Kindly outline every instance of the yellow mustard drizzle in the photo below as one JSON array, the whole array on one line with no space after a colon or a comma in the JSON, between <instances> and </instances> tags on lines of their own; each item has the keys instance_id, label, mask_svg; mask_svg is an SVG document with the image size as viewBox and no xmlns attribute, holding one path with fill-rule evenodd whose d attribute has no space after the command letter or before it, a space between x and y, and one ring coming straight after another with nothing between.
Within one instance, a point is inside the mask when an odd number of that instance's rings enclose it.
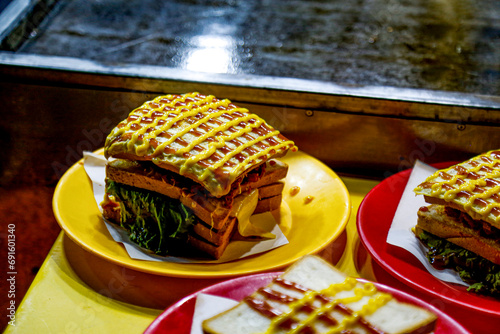
<instances>
[{"instance_id":1,"label":"yellow mustard drizzle","mask_svg":"<svg viewBox=\"0 0 500 334\"><path fill-rule=\"evenodd\" d=\"M222 105L221 103L209 103L202 107L196 108L191 107L195 104L199 105L206 102L211 101L213 97L208 97L196 103L194 102L189 103L185 106L180 107L171 112L178 115L172 118L167 121L159 128L145 138L143 144L139 147L136 148L136 154L139 154L139 150L144 151L148 149L150 145L147 139L154 138L159 134L167 129L171 128L172 125L178 121L195 115L201 112L202 113L206 112L208 109ZM186 133L193 129L196 126L202 123L207 118L211 118L215 117L210 114L194 123L190 126L178 132L157 147L152 155L155 155L169 145ZM156 125L161 120L168 120L168 115L155 118ZM190 111L184 112L179 111L184 108L188 109ZM173 101L169 106L175 105L173 102L177 103L180 101ZM227 105L228 101L224 99L225 104ZM144 127L144 131L146 131L146 127Z\"/></svg>"},{"instance_id":2,"label":"yellow mustard drizzle","mask_svg":"<svg viewBox=\"0 0 500 334\"><path fill-rule=\"evenodd\" d=\"M137 110L149 109L148 113L144 115L137 115L138 117L136 120L128 122L124 127L118 129L114 135L117 136L125 132L130 129L133 124L140 124L143 117L150 117L155 111L159 111L167 107L173 107L176 103L180 102L184 102L187 98L195 96L193 92L193 94L186 94L182 100L175 100L173 95L160 96L151 101L146 102L138 108L134 109L130 114L131 116ZM131 140L127 144L127 150L132 150L139 136L145 132L152 125L145 127L133 132ZM169 103L163 104L156 108L151 108L150 102L157 103L164 98L172 101ZM157 122L155 119L155 125Z\"/></svg>"},{"instance_id":3,"label":"yellow mustard drizzle","mask_svg":"<svg viewBox=\"0 0 500 334\"><path fill-rule=\"evenodd\" d=\"M253 117L253 115L249 114L242 118L235 119L226 123L221 127L215 127L198 138L190 143L184 148L178 150L177 153L182 153L192 151L193 147L199 144L204 141L208 138L214 136L218 132L222 132L226 131L231 127L240 123L243 121L247 121ZM241 135L239 132L237 132L230 135L221 136L216 138L218 141L224 139L223 144L225 144L224 141L228 141L233 139ZM230 111L223 111L215 113L209 114L210 118L217 117L225 113L231 114L236 111L240 111L245 110L241 108L237 108ZM249 132L253 129L259 127L263 122L256 122L254 123L244 129L243 128L244 132ZM198 125L197 122L190 126L186 132L189 132L190 130ZM205 121L205 118L201 119Z\"/></svg>"},{"instance_id":4,"label":"yellow mustard drizzle","mask_svg":"<svg viewBox=\"0 0 500 334\"><path fill-rule=\"evenodd\" d=\"M464 205L465 209L471 209L473 204L475 200L479 198L484 199L490 198L492 194L497 193L500 191L500 186L495 187L491 188L483 193L476 194L470 197L469 201ZM488 204L482 209L476 209L475 211L482 215L488 215L494 207L499 207L499 205L492 202L488 201Z\"/></svg>"},{"instance_id":5,"label":"yellow mustard drizzle","mask_svg":"<svg viewBox=\"0 0 500 334\"><path fill-rule=\"evenodd\" d=\"M339 333L351 326L361 317L369 315L373 313L393 298L390 294L381 293L373 298L369 299L367 303L358 311L354 313L350 316L344 318L340 324L336 327L335 327L325 333L329 334Z\"/></svg>"},{"instance_id":6,"label":"yellow mustard drizzle","mask_svg":"<svg viewBox=\"0 0 500 334\"><path fill-rule=\"evenodd\" d=\"M182 175L184 171L189 166L197 162L205 159L212 155L219 148L223 147L226 143L226 142L241 136L245 133L251 132L254 128L259 127L264 121L259 119L253 124L228 135L216 137L216 141L209 144L207 149L200 153L187 159L185 163L181 168L180 173ZM221 127L212 129L211 132L213 133L225 131L231 127L243 121L247 121L256 116L249 114L242 118L236 119L226 123ZM208 167L205 171L199 178L200 180L204 180L212 170L213 171L224 164L217 163L217 164ZM237 153L234 153L239 149L236 149L225 156L221 161L226 162ZM203 141L200 136L192 142L193 147ZM260 141L262 137L259 137L255 142Z\"/></svg>"},{"instance_id":7,"label":"yellow mustard drizzle","mask_svg":"<svg viewBox=\"0 0 500 334\"><path fill-rule=\"evenodd\" d=\"M290 145L294 145L292 141L285 141L280 144L276 146L266 148L266 149L261 151L256 154L247 157L242 163L235 167L231 170L231 174L237 174L240 169L243 168L244 165L253 160L259 159L259 158L268 154L271 150L275 150L277 151L280 149ZM272 136L273 135L269 135L265 137L267 138Z\"/></svg>"},{"instance_id":8,"label":"yellow mustard drizzle","mask_svg":"<svg viewBox=\"0 0 500 334\"><path fill-rule=\"evenodd\" d=\"M314 299L318 294L323 294L327 296L334 296L339 292L345 290L350 290L356 285L357 281L353 277L348 277L341 283L331 285L323 291L318 291L312 290L305 293L303 297L290 304L288 312L285 312L279 316L272 319L271 323L266 333L267 334L273 333L277 326L284 320L292 316L303 306Z\"/></svg>"},{"instance_id":9,"label":"yellow mustard drizzle","mask_svg":"<svg viewBox=\"0 0 500 334\"><path fill-rule=\"evenodd\" d=\"M302 298L294 302L289 305L289 311L284 313L279 316L272 319L269 327L265 334L271 334L275 332L276 327L278 327L281 322L290 317L294 315L297 311L299 309L306 304L312 301L319 293L315 291L307 291Z\"/></svg>"},{"instance_id":10,"label":"yellow mustard drizzle","mask_svg":"<svg viewBox=\"0 0 500 334\"><path fill-rule=\"evenodd\" d=\"M260 147L254 155L244 154L244 159L239 160L235 167L228 168L229 177L233 178L243 169L247 168L260 158L269 155L273 150L278 151L288 147L296 150L293 141L285 140L278 137L279 132L269 126L264 135L253 136L252 131L267 123L255 114L249 113L247 109L234 106L228 99L220 100L212 95L203 96L196 92L182 95L172 95L159 96L135 109L130 113L128 118L120 123L120 127L116 127L106 141L110 142L126 133L131 136L120 144L128 152L141 156L150 155L155 163L160 163L164 159L175 160L180 174L185 174L189 169L201 182L207 180L213 184L214 172L217 168L225 167L226 163L249 147L273 137L276 142L272 143L268 141L265 148ZM207 159L230 141L238 138L248 133L253 139L245 139L239 147L235 145L217 161L199 168L191 170L193 165L203 160ZM172 153L165 152L166 148L177 140L181 139L187 143L173 149ZM220 123L217 119L238 112L242 114L230 120ZM173 130L174 124L199 114L199 118L193 119L192 123L181 123ZM205 123L209 128L204 127L199 135L188 136L190 131L199 129ZM203 149L188 157L184 154L191 152L197 145L201 145ZM245 121L247 126L241 127L236 126ZM217 191L217 186L213 185L213 190ZM145 122L145 117L151 120ZM155 142L152 150L153 138ZM213 141L207 142L210 137Z\"/></svg>"},{"instance_id":11,"label":"yellow mustard drizzle","mask_svg":"<svg viewBox=\"0 0 500 334\"><path fill-rule=\"evenodd\" d=\"M443 199L450 202L456 200L457 194L462 191L473 193L476 186L483 187L487 184L485 178L500 178L500 170L493 167L498 161L494 160L488 163L481 159L477 159L480 163L467 169L468 173L477 173L482 167L488 167L493 169L492 173L488 173L475 180L470 180L456 187L456 182L458 178L466 178L467 175L462 175L456 174L449 180L434 183L431 187L431 196L437 196L441 195ZM470 196L463 205L465 209L474 211L483 216L488 216L494 207L500 207L500 204L487 200L494 194L500 192L500 186L494 186L496 187L491 187L482 193L474 193L474 195ZM488 204L482 209L475 208L473 205L476 199L484 199ZM453 168L453 166L443 171L438 171L437 171L427 179L429 180L436 179L439 175L440 172L446 173ZM443 185L450 185L454 189L444 190ZM492 216L491 218L496 221L500 221L500 216ZM471 161L472 160L460 165L463 166Z\"/></svg>"},{"instance_id":12,"label":"yellow mustard drizzle","mask_svg":"<svg viewBox=\"0 0 500 334\"><path fill-rule=\"evenodd\" d=\"M454 174L451 179L439 182L434 183L431 188L431 195L435 196L442 193L443 185L455 185L458 178L466 178L467 175ZM450 196L452 196L460 191L467 190L472 191L477 184L481 179L476 180L472 180L459 186L459 187L452 190L445 190L443 196L448 196L447 201L455 198ZM437 171L427 179L429 180L436 179L440 177L439 173L446 173L450 176L449 171L453 170L453 166L447 169ZM468 169L468 173L474 173L480 170L480 169L487 164L480 164Z\"/></svg>"},{"instance_id":13,"label":"yellow mustard drizzle","mask_svg":"<svg viewBox=\"0 0 500 334\"><path fill-rule=\"evenodd\" d=\"M337 305L341 303L346 304L356 302L363 298L366 294L371 295L375 293L373 284L367 285L367 284L360 288L354 288L354 296L337 299L325 304L319 308L315 309L316 310L289 333L299 333L303 328L308 326L311 324L322 314L333 309ZM347 319L347 316L341 324ZM346 322L347 325L351 322Z\"/></svg>"},{"instance_id":14,"label":"yellow mustard drizzle","mask_svg":"<svg viewBox=\"0 0 500 334\"><path fill-rule=\"evenodd\" d=\"M173 135L167 140L160 145L155 149L155 154L163 150L167 146L173 143L177 139L182 137L182 136L201 124L214 117L218 116L224 112L218 112L220 113L209 114L204 117L196 122ZM216 106L216 104L209 104L205 106L198 109L193 109L188 112L186 112L171 119L170 121L165 123L161 130L166 128L170 128L175 122L186 117L193 116L200 112L206 112L210 108Z\"/></svg>"},{"instance_id":15,"label":"yellow mustard drizzle","mask_svg":"<svg viewBox=\"0 0 500 334\"><path fill-rule=\"evenodd\" d=\"M269 133L264 136L261 136L253 140L247 142L239 146L229 153L225 155L223 159L222 159L213 165L208 167L200 177L201 180L205 179L209 174L209 172L215 170L223 165L233 157L241 152L245 149L252 146L263 139L266 139L275 135L280 132L274 131ZM257 154L246 158L244 161L230 171L230 175L234 175L250 161L261 156L266 155L273 149L276 149L283 144L281 144L277 147L269 147ZM241 132L245 131L242 128Z\"/></svg>"},{"instance_id":16,"label":"yellow mustard drizzle","mask_svg":"<svg viewBox=\"0 0 500 334\"><path fill-rule=\"evenodd\" d=\"M151 108L146 115L142 115L138 117L135 121L129 122L123 131L130 129L132 124L140 124L143 117L150 117L154 112L166 107L172 107L175 101L173 101L167 104L161 105L156 108L152 108L148 102L144 104L139 108L143 109L147 108ZM151 127L151 123L148 127L144 126L139 129L132 134L132 138L127 144L127 149L130 150L134 147L137 141L139 136L145 133L148 128ZM135 148L136 153L143 152L149 147L149 142L144 142L144 147L139 146ZM159 97L155 99L152 101L156 104L159 100ZM155 119L155 125L160 119Z\"/></svg>"},{"instance_id":17,"label":"yellow mustard drizzle","mask_svg":"<svg viewBox=\"0 0 500 334\"><path fill-rule=\"evenodd\" d=\"M318 317L327 312L331 311L337 304L348 304L356 302L367 296L373 296L378 292L375 286L371 283L366 283L361 287L354 288L357 283L356 279L352 277L348 277L341 283L333 284L321 291L309 291L305 293L303 297L297 300L289 305L289 310L277 317L273 318L269 327L265 334L273 334L277 327L286 319L293 317L301 307L311 302L319 295L323 295L332 298L341 291L348 291L354 289L354 296L333 299L329 302L324 304L320 307L315 309L307 318L303 320L295 327L288 332L291 334L299 333L303 329L316 321ZM340 324L331 329L326 333L338 333L350 326L361 317L374 313L377 309L381 307L393 297L389 294L379 293L376 297L369 299L367 303L358 311L349 316L345 317Z\"/></svg>"}]
</instances>

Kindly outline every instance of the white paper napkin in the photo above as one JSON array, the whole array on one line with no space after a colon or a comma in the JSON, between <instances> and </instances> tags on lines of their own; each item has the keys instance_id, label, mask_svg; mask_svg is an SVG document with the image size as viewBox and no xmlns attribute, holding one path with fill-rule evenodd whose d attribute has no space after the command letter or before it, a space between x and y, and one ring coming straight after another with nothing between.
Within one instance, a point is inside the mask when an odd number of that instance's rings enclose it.
<instances>
[{"instance_id":1,"label":"white paper napkin","mask_svg":"<svg viewBox=\"0 0 500 334\"><path fill-rule=\"evenodd\" d=\"M228 298L211 295L207 294L199 293L196 298L195 308L192 320L191 329L190 334L203 334L202 327L202 322L207 319L218 314L223 312L237 305L239 303L236 301Z\"/></svg>"},{"instance_id":2,"label":"white paper napkin","mask_svg":"<svg viewBox=\"0 0 500 334\"><path fill-rule=\"evenodd\" d=\"M273 239L233 241L229 244L221 258L217 260L196 259L167 256L160 256L150 253L139 247L130 240L126 231L118 226L102 220L114 240L123 244L129 256L133 259L152 261L157 261L183 263L221 263L230 261L260 253L285 245L289 242L278 225L270 226L271 232L277 237ZM92 183L94 197L98 206L100 211L103 212L100 204L104 198L105 188L105 170L106 160L102 155L98 155L90 152L84 152L84 168ZM272 214L268 212L259 215L255 215L253 219L262 219L262 221L270 221L267 216ZM285 201L281 205L286 206Z\"/></svg>"},{"instance_id":3,"label":"white paper napkin","mask_svg":"<svg viewBox=\"0 0 500 334\"><path fill-rule=\"evenodd\" d=\"M429 263L426 257L426 249L415 236L411 230L417 223L417 211L422 206L428 205L424 200L423 196L416 196L413 190L422 182L436 170L436 169L417 160L408 181L398 206L388 233L387 239L387 243L403 248L413 254L424 266L430 274L443 281L468 286L468 284L462 281L457 273L451 269L437 270Z\"/></svg>"}]
</instances>

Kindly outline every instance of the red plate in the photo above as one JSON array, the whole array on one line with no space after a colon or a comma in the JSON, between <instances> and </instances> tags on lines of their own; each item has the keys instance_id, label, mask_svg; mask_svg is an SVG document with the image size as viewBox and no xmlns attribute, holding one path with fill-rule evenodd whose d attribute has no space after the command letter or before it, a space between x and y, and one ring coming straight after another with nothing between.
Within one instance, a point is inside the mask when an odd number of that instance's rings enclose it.
<instances>
[{"instance_id":1,"label":"red plate","mask_svg":"<svg viewBox=\"0 0 500 334\"><path fill-rule=\"evenodd\" d=\"M440 281L430 274L426 270L416 258L405 250L386 243L386 238L399 202L411 172L411 170L405 170L386 179L371 190L366 196L360 205L357 216L357 228L362 243L368 252L379 265L391 275L407 285L431 298L421 298L434 302L443 304L460 309L479 313L483 315L493 316L500 321L500 301L490 297L478 295L466 291L466 287ZM434 165L439 169L447 167L452 163ZM452 314L449 307L445 309L448 314Z\"/></svg>"},{"instance_id":2,"label":"red plate","mask_svg":"<svg viewBox=\"0 0 500 334\"><path fill-rule=\"evenodd\" d=\"M273 279L282 273L266 273L242 277L222 282L203 289L184 298L163 312L146 330L144 334L160 334L164 333L177 334L189 334L191 327L191 322L194 310L197 293L204 293L233 299L239 301L260 288L270 283ZM398 300L420 306L429 310L437 315L438 319L435 334L451 334L470 333L459 324L441 311L427 303L408 294L381 284L375 283L376 287L381 291L390 293ZM364 279L359 281L367 282Z\"/></svg>"}]
</instances>

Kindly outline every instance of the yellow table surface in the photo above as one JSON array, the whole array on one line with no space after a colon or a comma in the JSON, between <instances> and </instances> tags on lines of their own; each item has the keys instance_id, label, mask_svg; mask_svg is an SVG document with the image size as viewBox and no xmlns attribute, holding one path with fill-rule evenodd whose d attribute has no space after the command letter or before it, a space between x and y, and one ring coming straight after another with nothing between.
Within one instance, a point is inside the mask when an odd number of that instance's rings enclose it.
<instances>
[{"instance_id":1,"label":"yellow table surface","mask_svg":"<svg viewBox=\"0 0 500 334\"><path fill-rule=\"evenodd\" d=\"M7 326L5 333L127 333L142 333L149 325L164 310L137 306L106 297L88 286L73 270L65 255L63 241L65 235L61 232L23 300L17 309L15 326ZM352 208L351 215L345 233L342 237L346 239L344 251L336 265L340 269L349 275L360 276L356 269L353 256L359 238L356 229L356 216L358 208L363 198L378 182L374 181L347 177L341 178L350 192Z\"/></svg>"}]
</instances>

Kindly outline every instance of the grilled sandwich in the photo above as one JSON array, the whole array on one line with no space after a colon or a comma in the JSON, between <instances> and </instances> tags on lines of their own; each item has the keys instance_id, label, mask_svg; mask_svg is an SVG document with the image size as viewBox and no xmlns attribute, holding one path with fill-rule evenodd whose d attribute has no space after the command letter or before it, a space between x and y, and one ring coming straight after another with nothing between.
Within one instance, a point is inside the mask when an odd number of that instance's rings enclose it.
<instances>
[{"instance_id":1,"label":"grilled sandwich","mask_svg":"<svg viewBox=\"0 0 500 334\"><path fill-rule=\"evenodd\" d=\"M111 131L105 142L105 157L111 159L106 168L106 195L102 205L104 217L124 227L129 231L131 240L158 254L185 254L194 251L201 251L215 258L219 258L229 243L242 216L276 210L280 207L284 180L289 166L276 159L297 148L293 143L259 117L225 99L219 99L211 95L189 93L182 95L172 95L160 96L135 109Z\"/></svg>"}]
</instances>

